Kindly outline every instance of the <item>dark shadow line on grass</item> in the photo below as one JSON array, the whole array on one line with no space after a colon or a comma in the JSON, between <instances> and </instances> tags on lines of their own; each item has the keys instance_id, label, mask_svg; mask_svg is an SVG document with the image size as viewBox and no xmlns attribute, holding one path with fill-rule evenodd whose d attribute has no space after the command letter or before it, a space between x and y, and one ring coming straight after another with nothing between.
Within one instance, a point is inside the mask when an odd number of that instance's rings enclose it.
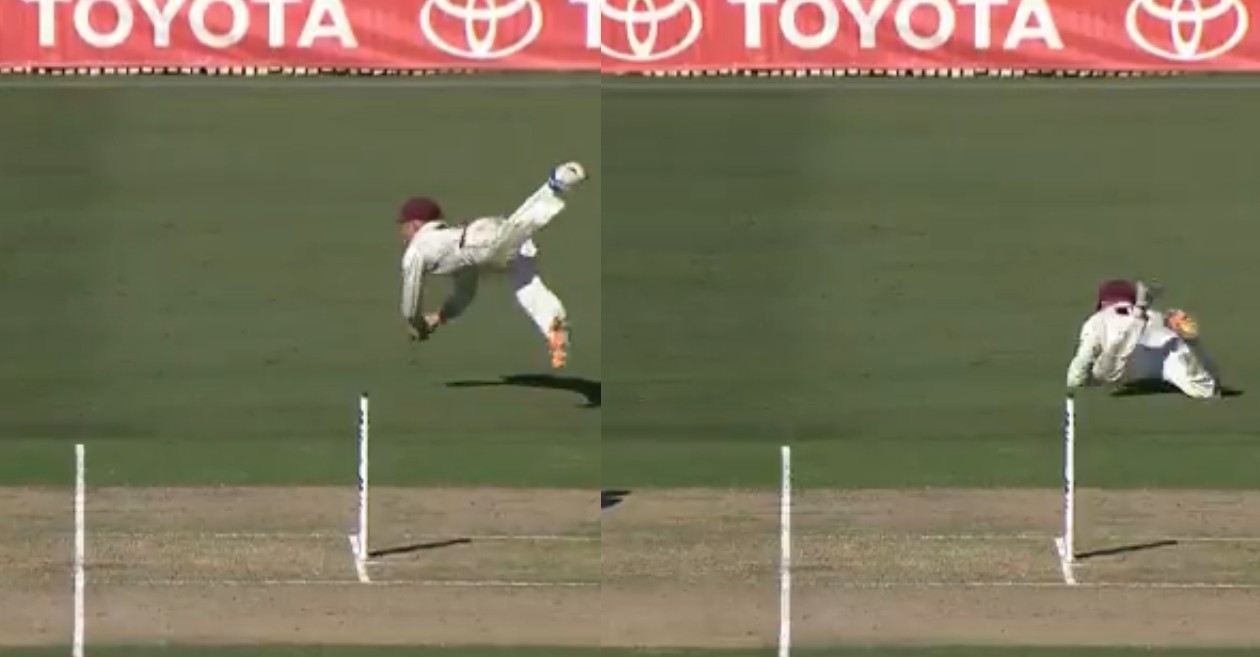
<instances>
[{"instance_id":1,"label":"dark shadow line on grass","mask_svg":"<svg viewBox=\"0 0 1260 657\"><path fill-rule=\"evenodd\" d=\"M622 503L626 497L632 493L627 490L601 490L601 494L600 498L601 504L601 510L612 508Z\"/></svg>"},{"instance_id":2,"label":"dark shadow line on grass","mask_svg":"<svg viewBox=\"0 0 1260 657\"><path fill-rule=\"evenodd\" d=\"M472 540L468 538L459 538L433 542L422 543L404 546L374 550L369 552L369 557L375 558L395 555L408 554L416 552L439 549L461 545L471 544Z\"/></svg>"},{"instance_id":3,"label":"dark shadow line on grass","mask_svg":"<svg viewBox=\"0 0 1260 657\"><path fill-rule=\"evenodd\" d=\"M602 382L590 379L546 374L516 374L503 376L496 380L466 380L447 382L447 387L458 388L498 387L502 386L565 391L580 395L585 401L584 408L600 408L602 404Z\"/></svg>"},{"instance_id":4,"label":"dark shadow line on grass","mask_svg":"<svg viewBox=\"0 0 1260 657\"><path fill-rule=\"evenodd\" d=\"M1110 548L1094 550L1075 554L1076 560L1085 560L1098 557L1114 556L1133 553L1167 547L1176 546L1180 543L1175 540L1162 540L1151 542L1121 546Z\"/></svg>"},{"instance_id":5,"label":"dark shadow line on grass","mask_svg":"<svg viewBox=\"0 0 1260 657\"><path fill-rule=\"evenodd\" d=\"M1164 381L1140 381L1127 384L1113 391L1110 396L1119 398L1126 397L1140 397L1162 395L1183 395L1182 391L1172 384ZM1225 386L1221 386L1221 397L1226 398L1240 397L1244 394L1242 390Z\"/></svg>"}]
</instances>

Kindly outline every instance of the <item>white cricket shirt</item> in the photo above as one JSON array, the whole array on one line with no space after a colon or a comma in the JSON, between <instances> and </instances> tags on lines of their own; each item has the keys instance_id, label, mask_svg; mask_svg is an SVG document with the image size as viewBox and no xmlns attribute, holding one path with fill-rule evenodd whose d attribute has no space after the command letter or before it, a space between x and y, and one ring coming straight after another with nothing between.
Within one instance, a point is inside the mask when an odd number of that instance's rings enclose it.
<instances>
[{"instance_id":1,"label":"white cricket shirt","mask_svg":"<svg viewBox=\"0 0 1260 657\"><path fill-rule=\"evenodd\" d=\"M409 321L416 319L422 312L425 280L428 275L454 275L455 285L451 296L444 304L441 311L444 320L452 319L462 313L475 296L478 276L478 254L476 250L464 248L471 227L453 226L439 222L430 222L422 226L412 238L402 258L402 294L400 308L403 317Z\"/></svg>"},{"instance_id":2,"label":"white cricket shirt","mask_svg":"<svg viewBox=\"0 0 1260 657\"><path fill-rule=\"evenodd\" d=\"M1089 317L1081 328L1078 346L1067 372L1067 387L1079 387L1091 380L1112 383L1120 381L1124 378L1130 357L1139 345L1158 347L1177 336L1165 326L1165 318L1161 312L1149 309L1143 314L1142 310L1129 303L1118 303L1099 310Z\"/></svg>"}]
</instances>

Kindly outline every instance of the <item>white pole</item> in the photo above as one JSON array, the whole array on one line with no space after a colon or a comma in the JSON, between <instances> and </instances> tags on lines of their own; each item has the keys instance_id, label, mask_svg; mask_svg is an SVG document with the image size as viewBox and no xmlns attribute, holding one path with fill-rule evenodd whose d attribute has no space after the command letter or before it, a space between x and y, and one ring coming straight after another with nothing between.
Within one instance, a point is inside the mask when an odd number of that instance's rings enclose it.
<instances>
[{"instance_id":1,"label":"white pole","mask_svg":"<svg viewBox=\"0 0 1260 657\"><path fill-rule=\"evenodd\" d=\"M1073 394L1069 393L1065 400L1063 431L1064 437L1063 516L1063 533L1055 539L1062 574L1065 584L1077 585L1074 571L1075 555L1074 527L1075 523L1074 513L1075 499L1075 472L1074 455L1076 419Z\"/></svg>"},{"instance_id":2,"label":"white pole","mask_svg":"<svg viewBox=\"0 0 1260 657\"><path fill-rule=\"evenodd\" d=\"M369 500L369 400L367 392L360 395L359 412L359 465L358 544L360 561L366 561L369 556L368 528Z\"/></svg>"},{"instance_id":3,"label":"white pole","mask_svg":"<svg viewBox=\"0 0 1260 657\"><path fill-rule=\"evenodd\" d=\"M780 542L781 543L780 566L780 612L779 657L789 657L791 646L791 479L791 450L789 446L782 446L781 451Z\"/></svg>"},{"instance_id":4,"label":"white pole","mask_svg":"<svg viewBox=\"0 0 1260 657\"><path fill-rule=\"evenodd\" d=\"M75 446L76 460L75 520L74 583L74 618L72 647L73 657L83 657L85 650L85 590L86 586L85 571L85 509L86 487L85 464L85 448L82 443Z\"/></svg>"},{"instance_id":5,"label":"white pole","mask_svg":"<svg viewBox=\"0 0 1260 657\"><path fill-rule=\"evenodd\" d=\"M1063 527L1064 559L1069 565L1075 561L1074 525L1075 489L1075 464L1074 452L1076 428L1076 420L1074 402L1074 397L1070 394L1066 397L1065 406L1064 439L1064 492Z\"/></svg>"}]
</instances>

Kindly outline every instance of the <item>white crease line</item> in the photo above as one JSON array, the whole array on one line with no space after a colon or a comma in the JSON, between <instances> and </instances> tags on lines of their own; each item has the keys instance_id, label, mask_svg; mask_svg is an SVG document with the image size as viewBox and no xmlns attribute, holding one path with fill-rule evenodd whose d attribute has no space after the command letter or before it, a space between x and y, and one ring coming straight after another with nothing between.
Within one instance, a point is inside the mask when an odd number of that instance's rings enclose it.
<instances>
[{"instance_id":1,"label":"white crease line","mask_svg":"<svg viewBox=\"0 0 1260 657\"><path fill-rule=\"evenodd\" d=\"M204 539L339 539L347 534L337 532L220 532L186 531L175 530L169 531L154 531L146 532L101 530L93 532L93 536L113 538L179 538Z\"/></svg>"},{"instance_id":2,"label":"white crease line","mask_svg":"<svg viewBox=\"0 0 1260 657\"><path fill-rule=\"evenodd\" d=\"M601 542L601 536L558 535L472 535L466 537L473 541L524 541L547 542ZM415 537L419 538L439 538L437 537ZM413 538L408 535L408 539Z\"/></svg>"},{"instance_id":3,"label":"white crease line","mask_svg":"<svg viewBox=\"0 0 1260 657\"><path fill-rule=\"evenodd\" d=\"M303 586L359 586L365 583L357 580L284 579L234 580L147 580L102 582L99 586L108 587L144 586L149 587L177 587L236 588ZM441 588L600 588L599 582L560 581L553 582L541 581L487 580L376 580L366 583L370 586L390 587Z\"/></svg>"},{"instance_id":4,"label":"white crease line","mask_svg":"<svg viewBox=\"0 0 1260 657\"><path fill-rule=\"evenodd\" d=\"M974 582L873 582L865 583L843 582L825 583L828 588L853 589L948 589L952 588L969 589L1005 588L1064 589L1132 589L1137 590L1150 589L1173 590L1260 590L1260 583L1164 582L1081 582L1074 585L1058 581L978 581ZM823 582L814 582L813 584L824 584Z\"/></svg>"},{"instance_id":5,"label":"white crease line","mask_svg":"<svg viewBox=\"0 0 1260 657\"><path fill-rule=\"evenodd\" d=\"M855 582L849 581L815 582L810 586L824 585L830 589L874 590L901 589L995 589L1003 588L1056 589L1205 590L1260 590L1260 583L1166 582L1082 582L1074 586L1058 581L976 581L954 582ZM151 580L98 582L99 587L117 587L136 586L180 588L185 587L227 588L317 586L361 586L357 580L283 579L261 579L257 580ZM600 582L565 581L457 580L375 580L369 586L389 587L444 588L600 588Z\"/></svg>"},{"instance_id":6,"label":"white crease line","mask_svg":"<svg viewBox=\"0 0 1260 657\"><path fill-rule=\"evenodd\" d=\"M948 534L850 533L820 533L805 529L798 533L803 536L844 540L864 539L869 540L914 540L928 542L967 541L1038 541L1053 540L1057 536L1040 533L970 533ZM94 537L133 538L166 538L170 537L211 539L339 539L345 534L329 532L136 532L100 530L91 532ZM448 535L426 535L400 534L398 540L405 541L440 540L453 538L466 538L473 541L596 542L602 541L600 536L566 535L514 535L508 534L464 535L454 532ZM1260 543L1260 536L1204 536L1148 535L1144 536L1095 534L1090 536L1091 542L1127 542L1136 543L1166 541L1185 543Z\"/></svg>"},{"instance_id":7,"label":"white crease line","mask_svg":"<svg viewBox=\"0 0 1260 657\"><path fill-rule=\"evenodd\" d=\"M104 530L93 532L95 537L130 538L180 538L242 540L259 539L340 539L344 534L333 532L183 532L179 531L165 532L133 532ZM592 542L600 542L600 536L564 535L512 535L508 534L476 535L466 535L454 533L445 536L400 534L399 540L440 540L454 538L464 538L475 541Z\"/></svg>"},{"instance_id":8,"label":"white crease line","mask_svg":"<svg viewBox=\"0 0 1260 657\"><path fill-rule=\"evenodd\" d=\"M802 535L846 540L857 539L880 540L917 540L927 542L1007 540L1014 541L1041 541L1052 540L1059 537L1050 534L1030 533L925 534L867 533L823 534L801 531ZM1153 535L1143 536L1125 535L1091 534L1090 542L1120 542L1137 543L1167 541L1174 541L1184 543L1260 543L1260 536L1185 536Z\"/></svg>"}]
</instances>

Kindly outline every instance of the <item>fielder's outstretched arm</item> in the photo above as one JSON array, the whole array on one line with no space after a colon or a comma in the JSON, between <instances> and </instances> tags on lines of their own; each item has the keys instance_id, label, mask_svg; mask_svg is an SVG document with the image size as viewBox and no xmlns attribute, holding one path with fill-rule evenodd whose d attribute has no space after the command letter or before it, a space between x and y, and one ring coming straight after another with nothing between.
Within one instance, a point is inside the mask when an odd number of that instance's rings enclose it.
<instances>
[{"instance_id":1,"label":"fielder's outstretched arm","mask_svg":"<svg viewBox=\"0 0 1260 657\"><path fill-rule=\"evenodd\" d=\"M477 293L479 280L479 272L474 266L457 271L454 275L454 286L450 295L443 304L438 314L439 324L444 324L460 316L472 302Z\"/></svg>"},{"instance_id":2,"label":"fielder's outstretched arm","mask_svg":"<svg viewBox=\"0 0 1260 657\"><path fill-rule=\"evenodd\" d=\"M424 262L418 255L407 259L404 265L400 310L403 317L417 335L422 336L426 334L429 328L423 318L422 307L425 280L424 271Z\"/></svg>"}]
</instances>

